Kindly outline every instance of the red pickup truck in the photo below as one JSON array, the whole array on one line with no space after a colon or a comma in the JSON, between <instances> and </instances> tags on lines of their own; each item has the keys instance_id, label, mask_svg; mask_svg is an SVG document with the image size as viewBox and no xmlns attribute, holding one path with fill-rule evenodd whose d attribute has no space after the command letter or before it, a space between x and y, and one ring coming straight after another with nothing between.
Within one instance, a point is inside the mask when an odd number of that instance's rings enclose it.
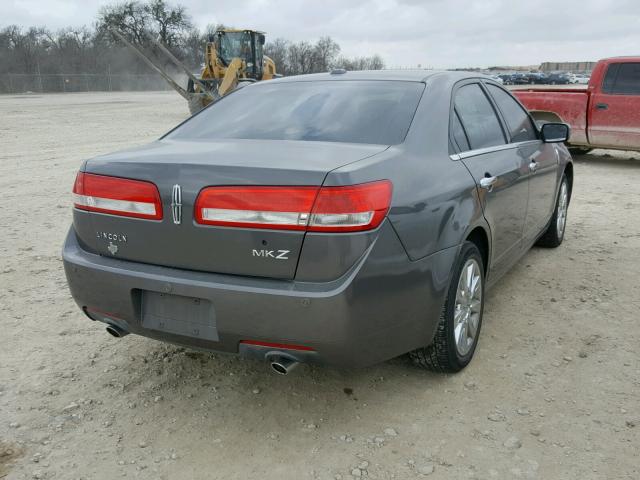
<instances>
[{"instance_id":1,"label":"red pickup truck","mask_svg":"<svg viewBox=\"0 0 640 480\"><path fill-rule=\"evenodd\" d=\"M573 89L567 88L514 90L513 92L530 111L536 120L541 121L568 123L572 128L569 146L574 153L585 153L594 148L601 148L640 151L640 56L635 57L621 57L604 59L599 61L593 71L586 89Z\"/></svg>"}]
</instances>

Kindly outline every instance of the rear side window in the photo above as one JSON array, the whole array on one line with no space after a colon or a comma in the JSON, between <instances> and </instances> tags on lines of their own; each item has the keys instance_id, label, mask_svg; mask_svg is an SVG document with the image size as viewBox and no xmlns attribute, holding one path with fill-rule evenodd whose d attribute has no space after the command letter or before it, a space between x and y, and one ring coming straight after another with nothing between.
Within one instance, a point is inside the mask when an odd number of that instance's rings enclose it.
<instances>
[{"instance_id":1,"label":"rear side window","mask_svg":"<svg viewBox=\"0 0 640 480\"><path fill-rule=\"evenodd\" d=\"M455 95L454 105L468 138L471 149L477 149L506 144L503 132L495 112L484 92L478 84L469 84L458 89Z\"/></svg>"},{"instance_id":2,"label":"rear side window","mask_svg":"<svg viewBox=\"0 0 640 480\"><path fill-rule=\"evenodd\" d=\"M630 95L640 95L640 63L617 63L609 65L603 84L603 92L611 94Z\"/></svg>"},{"instance_id":3,"label":"rear side window","mask_svg":"<svg viewBox=\"0 0 640 480\"><path fill-rule=\"evenodd\" d=\"M612 93L613 88L618 71L620 64L610 64L607 69L604 80L603 79L602 89L604 93Z\"/></svg>"},{"instance_id":4,"label":"rear side window","mask_svg":"<svg viewBox=\"0 0 640 480\"><path fill-rule=\"evenodd\" d=\"M459 118L458 114L454 110L453 117L453 128L452 130L453 138L457 146L460 151L466 151L470 150L470 148L466 135Z\"/></svg>"},{"instance_id":5,"label":"rear side window","mask_svg":"<svg viewBox=\"0 0 640 480\"><path fill-rule=\"evenodd\" d=\"M509 129L510 141L512 143L538 139L536 130L530 118L523 108L505 90L493 85L487 85L489 92L495 101L505 120Z\"/></svg>"},{"instance_id":6,"label":"rear side window","mask_svg":"<svg viewBox=\"0 0 640 480\"><path fill-rule=\"evenodd\" d=\"M267 82L243 88L222 99L170 133L166 138L195 140L218 139L251 139L321 141L392 145L402 143L408 131L425 85L417 82L389 81L340 81Z\"/></svg>"}]
</instances>

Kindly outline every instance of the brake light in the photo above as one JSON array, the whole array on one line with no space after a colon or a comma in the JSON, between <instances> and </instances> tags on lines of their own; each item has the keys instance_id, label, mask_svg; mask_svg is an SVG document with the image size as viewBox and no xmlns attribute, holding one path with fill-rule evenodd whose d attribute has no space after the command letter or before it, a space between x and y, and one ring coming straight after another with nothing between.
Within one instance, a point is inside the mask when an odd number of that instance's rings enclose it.
<instances>
[{"instance_id":1,"label":"brake light","mask_svg":"<svg viewBox=\"0 0 640 480\"><path fill-rule=\"evenodd\" d=\"M392 183L387 180L349 186L329 187L249 187L233 186L209 187L201 191L195 203L195 215L197 223L211 225L324 232L345 232L369 230L377 227L385 217L391 201Z\"/></svg>"},{"instance_id":2,"label":"brake light","mask_svg":"<svg viewBox=\"0 0 640 480\"><path fill-rule=\"evenodd\" d=\"M73 189L74 199L74 207L82 210L131 217L156 220L162 219L162 205L157 187L152 183L144 181L79 172L76 178Z\"/></svg>"},{"instance_id":3,"label":"brake light","mask_svg":"<svg viewBox=\"0 0 640 480\"><path fill-rule=\"evenodd\" d=\"M201 191L195 203L195 215L197 223L226 226L260 228L273 228L293 230L305 230L310 212L318 191L318 187L256 187L225 186L221 187L210 187Z\"/></svg>"},{"instance_id":4,"label":"brake light","mask_svg":"<svg viewBox=\"0 0 640 480\"><path fill-rule=\"evenodd\" d=\"M350 186L330 187L322 187L315 202L310 219L308 230L313 231L337 232L344 231L360 231L376 228L382 221L386 215L390 204L392 192L392 185L389 180L374 182Z\"/></svg>"}]
</instances>

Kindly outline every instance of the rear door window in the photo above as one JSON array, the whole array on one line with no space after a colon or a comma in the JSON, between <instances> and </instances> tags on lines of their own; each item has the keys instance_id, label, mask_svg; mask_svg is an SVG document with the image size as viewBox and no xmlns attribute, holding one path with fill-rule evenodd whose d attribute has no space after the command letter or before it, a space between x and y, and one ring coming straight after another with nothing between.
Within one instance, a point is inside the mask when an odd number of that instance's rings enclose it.
<instances>
[{"instance_id":1,"label":"rear door window","mask_svg":"<svg viewBox=\"0 0 640 480\"><path fill-rule=\"evenodd\" d=\"M486 86L495 101L505 120L509 129L510 141L512 143L520 142L537 139L536 129L529 116L516 100L508 93L498 87L490 84Z\"/></svg>"},{"instance_id":2,"label":"rear door window","mask_svg":"<svg viewBox=\"0 0 640 480\"><path fill-rule=\"evenodd\" d=\"M481 88L479 84L469 84L459 88L455 94L454 106L466 133L469 143L471 149L478 149L501 145L506 143L503 131L495 111L489 100Z\"/></svg>"},{"instance_id":3,"label":"rear door window","mask_svg":"<svg viewBox=\"0 0 640 480\"><path fill-rule=\"evenodd\" d=\"M602 91L605 93L612 93L613 88L620 64L610 64L607 69L603 82L602 87Z\"/></svg>"},{"instance_id":4,"label":"rear door window","mask_svg":"<svg viewBox=\"0 0 640 480\"><path fill-rule=\"evenodd\" d=\"M609 66L606 73L602 88L604 93L623 95L640 95L640 63L616 63Z\"/></svg>"},{"instance_id":5,"label":"rear door window","mask_svg":"<svg viewBox=\"0 0 640 480\"><path fill-rule=\"evenodd\" d=\"M454 110L453 117L452 132L454 141L460 151L466 151L470 150L470 148L466 134L463 128L458 115Z\"/></svg>"}]
</instances>

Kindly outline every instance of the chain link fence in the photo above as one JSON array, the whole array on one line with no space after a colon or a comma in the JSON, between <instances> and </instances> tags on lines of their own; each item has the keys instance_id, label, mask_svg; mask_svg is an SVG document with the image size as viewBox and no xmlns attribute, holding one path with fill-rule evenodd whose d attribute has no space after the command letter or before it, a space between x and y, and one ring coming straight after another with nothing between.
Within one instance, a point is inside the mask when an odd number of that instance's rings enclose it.
<instances>
[{"instance_id":1,"label":"chain link fence","mask_svg":"<svg viewBox=\"0 0 640 480\"><path fill-rule=\"evenodd\" d=\"M168 90L172 89L161 76L152 74L40 74L0 74L0 93L9 94L16 94L32 92L45 93L85 92L106 91L147 91Z\"/></svg>"}]
</instances>

